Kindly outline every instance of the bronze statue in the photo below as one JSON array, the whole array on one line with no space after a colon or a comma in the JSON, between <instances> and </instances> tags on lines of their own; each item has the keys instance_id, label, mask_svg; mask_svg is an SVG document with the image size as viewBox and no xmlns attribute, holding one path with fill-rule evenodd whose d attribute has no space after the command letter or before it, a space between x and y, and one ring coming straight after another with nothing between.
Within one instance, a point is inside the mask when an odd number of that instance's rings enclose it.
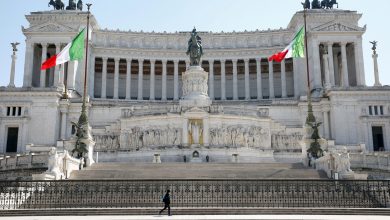
<instances>
[{"instance_id":1,"label":"bronze statue","mask_svg":"<svg viewBox=\"0 0 390 220\"><path fill-rule=\"evenodd\" d=\"M335 5L336 4L338 8L338 5L337 0L322 0L321 3L321 8L326 9L333 9L333 5Z\"/></svg>"},{"instance_id":2,"label":"bronze statue","mask_svg":"<svg viewBox=\"0 0 390 220\"><path fill-rule=\"evenodd\" d=\"M83 10L83 4L82 0L79 0L77 4L77 9L81 11Z\"/></svg>"},{"instance_id":3,"label":"bronze statue","mask_svg":"<svg viewBox=\"0 0 390 220\"><path fill-rule=\"evenodd\" d=\"M64 10L65 6L63 2L60 0L50 0L49 4L48 2L48 7L53 6L53 10Z\"/></svg>"},{"instance_id":4,"label":"bronze statue","mask_svg":"<svg viewBox=\"0 0 390 220\"><path fill-rule=\"evenodd\" d=\"M195 26L192 32L190 40L188 42L188 49L186 54L190 56L190 66L200 66L201 56L202 58L203 52L201 36L200 38L197 33Z\"/></svg>"},{"instance_id":5,"label":"bronze statue","mask_svg":"<svg viewBox=\"0 0 390 220\"><path fill-rule=\"evenodd\" d=\"M377 45L378 41L370 41L370 42L372 45L372 49L374 54L376 54Z\"/></svg>"},{"instance_id":6,"label":"bronze statue","mask_svg":"<svg viewBox=\"0 0 390 220\"><path fill-rule=\"evenodd\" d=\"M314 121L313 123L307 123L313 130L311 137L314 141L315 142L311 143L309 150L308 148L308 153L309 153L315 158L319 158L323 156L323 151L319 142L317 141L322 138L320 137L318 127L323 123Z\"/></svg>"},{"instance_id":7,"label":"bronze statue","mask_svg":"<svg viewBox=\"0 0 390 220\"><path fill-rule=\"evenodd\" d=\"M312 9L321 9L322 8L320 3L319 0L313 0L312 3Z\"/></svg>"},{"instance_id":8,"label":"bronze statue","mask_svg":"<svg viewBox=\"0 0 390 220\"><path fill-rule=\"evenodd\" d=\"M14 54L18 51L17 48L17 46L21 43L17 42L14 42L16 43L11 43L13 50Z\"/></svg>"},{"instance_id":9,"label":"bronze statue","mask_svg":"<svg viewBox=\"0 0 390 220\"><path fill-rule=\"evenodd\" d=\"M66 10L76 10L77 6L75 2L75 0L69 0L69 3L67 7L66 6Z\"/></svg>"},{"instance_id":10,"label":"bronze statue","mask_svg":"<svg viewBox=\"0 0 390 220\"><path fill-rule=\"evenodd\" d=\"M302 4L304 9L310 9L311 4L310 1L311 0L305 0L305 2L300 3Z\"/></svg>"}]
</instances>

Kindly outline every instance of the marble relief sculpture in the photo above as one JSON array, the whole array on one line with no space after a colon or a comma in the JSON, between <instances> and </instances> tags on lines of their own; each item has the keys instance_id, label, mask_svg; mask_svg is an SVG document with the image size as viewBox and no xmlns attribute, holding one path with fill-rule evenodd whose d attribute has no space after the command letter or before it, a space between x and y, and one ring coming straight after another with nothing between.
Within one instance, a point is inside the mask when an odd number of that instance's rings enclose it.
<instances>
[{"instance_id":1,"label":"marble relief sculpture","mask_svg":"<svg viewBox=\"0 0 390 220\"><path fill-rule=\"evenodd\" d=\"M269 142L269 131L260 127L256 127L254 126L250 127L236 126L222 126L218 128L210 128L210 145L217 147L227 147L238 148L242 147L249 148L256 148L260 149L267 148L266 143Z\"/></svg>"}]
</instances>

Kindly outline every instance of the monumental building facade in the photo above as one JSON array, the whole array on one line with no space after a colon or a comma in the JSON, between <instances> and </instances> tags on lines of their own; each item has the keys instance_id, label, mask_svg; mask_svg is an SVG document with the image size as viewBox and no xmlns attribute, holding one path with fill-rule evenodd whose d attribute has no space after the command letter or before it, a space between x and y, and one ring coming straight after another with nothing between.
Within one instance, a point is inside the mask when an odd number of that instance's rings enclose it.
<instances>
[{"instance_id":1,"label":"monumental building facade","mask_svg":"<svg viewBox=\"0 0 390 220\"><path fill-rule=\"evenodd\" d=\"M244 162L300 161L305 151L305 121L307 113L307 75L305 58L286 59L280 63L267 61L269 56L283 49L303 25L303 11L298 11L292 18L286 28L225 33L197 32L202 37L204 54L201 67L207 74L207 84L199 89L210 98L211 104L207 106L196 106L182 105L180 101L188 89L183 83L183 73L189 69L189 59L185 52L188 45L189 32L164 33L111 30L101 28L93 15L91 19L91 31L88 70L88 115L95 143L94 151L99 153L99 161L114 161L151 162L154 155L159 154L162 161L182 161L184 156L190 157L197 153L201 161L226 162L233 160ZM323 123L320 129L323 146L345 146L350 149L359 149L367 151L390 151L390 88L382 86L377 82L375 86L366 85L364 67L362 38L367 28L359 25L360 14L355 11L314 9L307 11L309 67L314 116ZM41 72L40 67L43 61L59 52L86 25L87 13L78 11L44 11L32 13L26 16L30 26L21 28L26 38L26 48L23 86L17 89L12 85L0 88L0 154L39 150L52 147L70 148L75 132L72 122L77 122L81 110L85 67L84 61L70 62ZM63 98L65 87L68 97Z\"/></svg>"}]
</instances>

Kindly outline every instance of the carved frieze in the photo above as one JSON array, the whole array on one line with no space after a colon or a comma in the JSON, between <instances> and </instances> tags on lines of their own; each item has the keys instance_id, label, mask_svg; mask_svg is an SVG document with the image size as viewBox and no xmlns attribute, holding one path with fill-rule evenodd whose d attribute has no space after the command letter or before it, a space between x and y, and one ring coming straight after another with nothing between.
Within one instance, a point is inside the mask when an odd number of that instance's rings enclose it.
<instances>
[{"instance_id":1,"label":"carved frieze","mask_svg":"<svg viewBox=\"0 0 390 220\"><path fill-rule=\"evenodd\" d=\"M280 133L272 134L272 142L271 140L272 149L276 151L284 151L297 150L301 150L302 148L301 143L303 139L304 135L301 133L297 132L293 133L279 132Z\"/></svg>"}]
</instances>

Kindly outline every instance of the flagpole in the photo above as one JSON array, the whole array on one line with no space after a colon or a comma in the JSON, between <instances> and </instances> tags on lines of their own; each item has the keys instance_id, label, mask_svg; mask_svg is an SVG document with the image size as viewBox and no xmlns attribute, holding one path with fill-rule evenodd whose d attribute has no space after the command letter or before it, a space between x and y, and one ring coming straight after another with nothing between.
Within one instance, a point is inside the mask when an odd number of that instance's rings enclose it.
<instances>
[{"instance_id":1,"label":"flagpole","mask_svg":"<svg viewBox=\"0 0 390 220\"><path fill-rule=\"evenodd\" d=\"M304 17L305 35L305 45L306 61L307 79L307 95L308 107L308 111L306 120L306 124L312 123L316 121L315 117L313 113L312 101L311 98L310 72L309 65L308 50L308 46L307 27L307 10L308 9L304 8Z\"/></svg>"},{"instance_id":2,"label":"flagpole","mask_svg":"<svg viewBox=\"0 0 390 220\"><path fill-rule=\"evenodd\" d=\"M88 117L86 111L87 93L87 85L88 67L88 59L89 41L89 29L90 11L90 7L93 5L91 4L86 4L88 9L87 22L87 32L86 45L85 60L85 64L84 83L83 102L82 107L82 111L79 120L79 125L86 124L88 124Z\"/></svg>"}]
</instances>

